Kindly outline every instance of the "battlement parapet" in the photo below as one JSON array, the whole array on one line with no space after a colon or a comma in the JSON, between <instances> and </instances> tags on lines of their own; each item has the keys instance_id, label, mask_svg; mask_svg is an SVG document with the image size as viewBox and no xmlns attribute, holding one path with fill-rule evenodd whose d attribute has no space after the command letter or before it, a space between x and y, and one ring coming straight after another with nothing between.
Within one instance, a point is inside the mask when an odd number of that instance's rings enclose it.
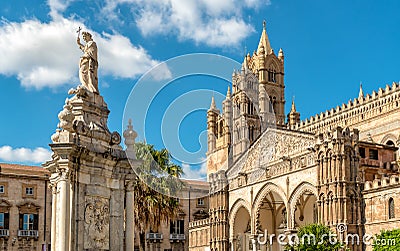
<instances>
[{"instance_id":1,"label":"battlement parapet","mask_svg":"<svg viewBox=\"0 0 400 251\"><path fill-rule=\"evenodd\" d=\"M364 191L368 191L382 188L386 188L390 186L399 185L400 185L400 175L392 175L388 177L384 177L380 179L376 179L372 181L369 181L365 182Z\"/></svg>"},{"instance_id":2,"label":"battlement parapet","mask_svg":"<svg viewBox=\"0 0 400 251\"><path fill-rule=\"evenodd\" d=\"M347 126L360 122L364 120L381 114L385 112L389 112L396 108L399 108L400 98L400 84L393 81L392 86L386 85L385 89L379 88L378 92L374 91L370 94L363 97L355 98L341 105L306 119L295 125L293 129L316 133L314 132L325 130L341 122L347 121Z\"/></svg>"}]
</instances>

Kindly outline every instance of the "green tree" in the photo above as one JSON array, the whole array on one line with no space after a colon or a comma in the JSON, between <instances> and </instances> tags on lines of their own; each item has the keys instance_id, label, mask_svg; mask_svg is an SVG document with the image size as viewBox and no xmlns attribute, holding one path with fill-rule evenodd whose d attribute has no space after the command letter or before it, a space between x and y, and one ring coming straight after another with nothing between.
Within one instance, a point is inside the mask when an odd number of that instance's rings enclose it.
<instances>
[{"instance_id":1,"label":"green tree","mask_svg":"<svg viewBox=\"0 0 400 251\"><path fill-rule=\"evenodd\" d=\"M297 234L298 239L296 244L286 246L285 250L290 251L335 251L343 249L343 245L337 241L335 242L333 238L329 239L329 236L335 236L333 232L327 226L319 224L312 224L301 227L300 228Z\"/></svg>"},{"instance_id":2,"label":"green tree","mask_svg":"<svg viewBox=\"0 0 400 251\"><path fill-rule=\"evenodd\" d=\"M140 250L144 250L145 242L145 235L147 230L157 232L162 222L169 222L169 220L176 218L181 211L179 204L175 198L170 196L176 194L176 192L182 189L183 184L179 179L183 172L181 167L170 162L170 153L165 149L157 150L151 145L143 143L136 143L135 147L137 159L143 160L143 164L135 170L137 175L134 187L134 202L135 226L139 233Z\"/></svg>"},{"instance_id":3,"label":"green tree","mask_svg":"<svg viewBox=\"0 0 400 251\"><path fill-rule=\"evenodd\" d=\"M379 234L375 236L373 244L373 251L395 251L400 250L400 229L397 229L393 230L389 230L383 231Z\"/></svg>"}]
</instances>

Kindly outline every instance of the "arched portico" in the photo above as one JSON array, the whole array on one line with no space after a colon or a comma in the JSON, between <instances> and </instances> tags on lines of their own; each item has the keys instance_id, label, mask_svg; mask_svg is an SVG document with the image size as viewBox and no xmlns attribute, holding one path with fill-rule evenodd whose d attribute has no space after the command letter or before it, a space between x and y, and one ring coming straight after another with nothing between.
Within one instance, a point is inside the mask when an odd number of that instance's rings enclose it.
<instances>
[{"instance_id":1,"label":"arched portico","mask_svg":"<svg viewBox=\"0 0 400 251\"><path fill-rule=\"evenodd\" d=\"M291 225L292 229L296 229L298 227L318 222L318 218L317 195L317 188L313 185L307 182L303 182L296 188L290 197L289 202L290 207L291 211Z\"/></svg>"},{"instance_id":2,"label":"arched portico","mask_svg":"<svg viewBox=\"0 0 400 251\"><path fill-rule=\"evenodd\" d=\"M257 250L269 250L274 251L283 250L283 246L279 245L275 237L271 244L269 240L271 235L277 236L286 232L288 225L288 204L286 199L286 195L281 188L272 183L268 183L261 189L256 198L254 204L254 236L263 235L263 241L267 235L268 242L262 243L257 243Z\"/></svg>"},{"instance_id":3,"label":"arched portico","mask_svg":"<svg viewBox=\"0 0 400 251\"><path fill-rule=\"evenodd\" d=\"M250 209L245 201L241 199L237 200L232 208L229 216L230 240L231 250L243 251L247 251L251 250L250 246L251 236L251 217Z\"/></svg>"}]
</instances>

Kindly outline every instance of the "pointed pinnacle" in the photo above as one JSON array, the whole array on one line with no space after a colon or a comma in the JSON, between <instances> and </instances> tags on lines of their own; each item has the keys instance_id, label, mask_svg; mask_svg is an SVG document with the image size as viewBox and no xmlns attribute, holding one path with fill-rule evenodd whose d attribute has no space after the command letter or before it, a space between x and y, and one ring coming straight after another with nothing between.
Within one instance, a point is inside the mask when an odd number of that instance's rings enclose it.
<instances>
[{"instance_id":1,"label":"pointed pinnacle","mask_svg":"<svg viewBox=\"0 0 400 251\"><path fill-rule=\"evenodd\" d=\"M230 86L228 86L226 97L228 99L232 98L231 97Z\"/></svg>"},{"instance_id":2,"label":"pointed pinnacle","mask_svg":"<svg viewBox=\"0 0 400 251\"><path fill-rule=\"evenodd\" d=\"M364 96L363 88L362 87L362 82L360 82L360 83L359 98L363 98Z\"/></svg>"},{"instance_id":3,"label":"pointed pinnacle","mask_svg":"<svg viewBox=\"0 0 400 251\"><path fill-rule=\"evenodd\" d=\"M211 104L210 109L211 110L215 110L216 108L216 106L214 96L212 96Z\"/></svg>"}]
</instances>

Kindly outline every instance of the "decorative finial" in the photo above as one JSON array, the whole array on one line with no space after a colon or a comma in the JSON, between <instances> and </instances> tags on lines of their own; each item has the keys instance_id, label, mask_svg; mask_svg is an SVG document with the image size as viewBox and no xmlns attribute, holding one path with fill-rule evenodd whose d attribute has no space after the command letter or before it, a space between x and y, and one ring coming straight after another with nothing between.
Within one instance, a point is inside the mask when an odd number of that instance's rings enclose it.
<instances>
[{"instance_id":1,"label":"decorative finial","mask_svg":"<svg viewBox=\"0 0 400 251\"><path fill-rule=\"evenodd\" d=\"M125 139L126 150L125 151L129 159L136 159L135 146L135 140L137 136L137 132L133 130L132 121L133 120L129 119L127 128L124 132L123 135Z\"/></svg>"},{"instance_id":2,"label":"decorative finial","mask_svg":"<svg viewBox=\"0 0 400 251\"><path fill-rule=\"evenodd\" d=\"M226 96L228 100L229 98L230 100L231 96L230 85L229 87L228 85L227 94Z\"/></svg>"},{"instance_id":3,"label":"decorative finial","mask_svg":"<svg viewBox=\"0 0 400 251\"><path fill-rule=\"evenodd\" d=\"M364 94L362 86L362 82L360 80L360 86L359 95L359 99L363 98L364 96Z\"/></svg>"},{"instance_id":4,"label":"decorative finial","mask_svg":"<svg viewBox=\"0 0 400 251\"><path fill-rule=\"evenodd\" d=\"M291 111L289 112L293 113L291 112L296 112L295 101L295 96L292 97L292 102Z\"/></svg>"},{"instance_id":5,"label":"decorative finial","mask_svg":"<svg viewBox=\"0 0 400 251\"><path fill-rule=\"evenodd\" d=\"M214 96L212 96L211 104L210 109L211 110L215 110L216 108L216 106Z\"/></svg>"},{"instance_id":6,"label":"decorative finial","mask_svg":"<svg viewBox=\"0 0 400 251\"><path fill-rule=\"evenodd\" d=\"M266 20L264 18L263 23L263 28L265 31L266 27Z\"/></svg>"}]
</instances>

